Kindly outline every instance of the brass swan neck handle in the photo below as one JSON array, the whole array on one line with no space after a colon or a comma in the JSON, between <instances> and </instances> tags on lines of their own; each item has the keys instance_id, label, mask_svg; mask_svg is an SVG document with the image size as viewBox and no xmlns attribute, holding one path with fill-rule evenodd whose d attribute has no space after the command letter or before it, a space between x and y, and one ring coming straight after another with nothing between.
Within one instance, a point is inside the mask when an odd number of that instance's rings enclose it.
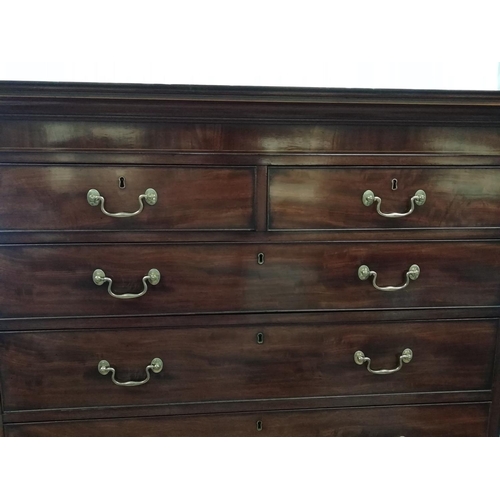
<instances>
[{"instance_id":1,"label":"brass swan neck handle","mask_svg":"<svg viewBox=\"0 0 500 500\"><path fill-rule=\"evenodd\" d=\"M354 360L357 365L362 365L366 362L367 364L366 369L371 373L377 375L387 375L395 373L401 370L403 363L407 364L411 361L413 357L413 351L409 348L405 348L399 358L399 364L396 368L392 369L388 369L374 370L371 369L371 358L365 356L363 351L356 351L354 355Z\"/></svg>"},{"instance_id":2,"label":"brass swan neck handle","mask_svg":"<svg viewBox=\"0 0 500 500\"><path fill-rule=\"evenodd\" d=\"M149 365L146 366L146 378L140 381L134 381L120 382L115 379L116 372L115 368L111 367L109 362L106 360L101 360L98 364L98 370L101 375L106 375L111 373L111 378L113 383L118 386L132 387L146 384L150 379L150 370L154 373L160 373L163 368L163 361L159 358L154 358Z\"/></svg>"},{"instance_id":3,"label":"brass swan neck handle","mask_svg":"<svg viewBox=\"0 0 500 500\"><path fill-rule=\"evenodd\" d=\"M148 274L142 277L143 289L140 293L134 294L130 293L122 294L115 294L112 290L113 279L107 277L102 269L95 269L93 273L93 280L96 285L100 286L104 284L104 283L108 283L108 293L113 297L119 299L133 299L138 298L142 296L147 292L148 288L148 281L152 286L156 285L160 282L161 276L160 272L154 268L149 270Z\"/></svg>"},{"instance_id":4,"label":"brass swan neck handle","mask_svg":"<svg viewBox=\"0 0 500 500\"><path fill-rule=\"evenodd\" d=\"M411 197L410 202L410 208L407 212L403 213L399 213L395 212L391 213L385 213L381 211L381 198L377 196L370 190L366 190L362 196L362 203L366 206L371 206L375 202L377 203L376 208L377 211L380 216L388 218L398 218L405 217L413 213L416 205L421 206L425 204L426 200L426 195L425 191L421 190L417 190L414 196Z\"/></svg>"},{"instance_id":5,"label":"brass swan neck handle","mask_svg":"<svg viewBox=\"0 0 500 500\"><path fill-rule=\"evenodd\" d=\"M366 265L361 265L358 269L358 275L359 279L363 281L373 277L372 283L374 288L381 291L387 292L391 292L401 290L407 287L411 281L417 280L420 274L420 267L414 263L409 269L406 273L406 279L404 284L399 286L391 286L381 287L377 285L376 280L378 275L377 272L373 271Z\"/></svg>"},{"instance_id":6,"label":"brass swan neck handle","mask_svg":"<svg viewBox=\"0 0 500 500\"><path fill-rule=\"evenodd\" d=\"M134 212L120 212L114 213L108 212L105 208L105 198L95 189L90 189L87 194L87 202L92 206L96 206L100 204L101 212L110 217L121 218L132 217L142 213L144 206L143 199L148 205L152 206L156 204L158 199L158 194L154 189L148 188L144 194L139 195L139 209Z\"/></svg>"}]
</instances>

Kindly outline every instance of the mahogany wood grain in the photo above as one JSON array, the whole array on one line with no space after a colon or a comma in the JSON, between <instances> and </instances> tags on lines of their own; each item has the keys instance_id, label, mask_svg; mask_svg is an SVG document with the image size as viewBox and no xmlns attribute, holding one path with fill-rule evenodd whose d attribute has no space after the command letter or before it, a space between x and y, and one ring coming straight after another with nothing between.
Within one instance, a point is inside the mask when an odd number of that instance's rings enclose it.
<instances>
[{"instance_id":1,"label":"mahogany wood grain","mask_svg":"<svg viewBox=\"0 0 500 500\"><path fill-rule=\"evenodd\" d=\"M385 169L327 168L318 169L308 168L270 168L269 173L269 228L274 229L360 229L369 228L380 229L399 228L498 227L500 223L500 169L455 169L451 168L427 169L417 168L403 169L389 168ZM418 190L424 190L427 196L425 205L415 207L413 214L400 218L388 218L380 216L376 210L376 202L367 208L362 202L362 195L368 189L382 199L381 208L382 213L400 212L405 214L410 208L410 200Z\"/></svg>"},{"instance_id":2,"label":"mahogany wood grain","mask_svg":"<svg viewBox=\"0 0 500 500\"><path fill-rule=\"evenodd\" d=\"M74 119L105 118L118 120L121 125L132 120L191 121L198 123L214 121L253 122L316 122L336 122L377 124L381 123L414 124L458 124L490 126L500 123L498 110L500 103L498 92L452 92L448 91L341 89L201 86L85 84L34 82L1 82L0 87L0 115L18 118L22 116L37 119L44 115L54 119L63 116Z\"/></svg>"},{"instance_id":3,"label":"mahogany wood grain","mask_svg":"<svg viewBox=\"0 0 500 500\"><path fill-rule=\"evenodd\" d=\"M268 191L267 187L268 183L268 170L266 166L258 166L256 169L256 196L255 201L256 227L257 231L262 232L267 231L268 207Z\"/></svg>"},{"instance_id":4,"label":"mahogany wood grain","mask_svg":"<svg viewBox=\"0 0 500 500\"><path fill-rule=\"evenodd\" d=\"M153 315L186 313L229 312L259 312L422 308L427 307L479 307L500 305L500 290L497 277L500 266L499 244L491 242L473 243L353 243L349 244L243 245L71 245L0 246L0 282L3 292L0 298L0 311L3 318ZM107 285L97 287L92 280L93 270L100 268L113 279L113 293L138 293L143 289L141 278L153 267L162 273L162 280L139 299L119 300L108 295ZM361 281L356 273L363 263L378 273L378 286L400 285L412 263L421 266L421 276L404 290L388 293L374 289L371 280ZM265 265L259 265L256 258L259 252L265 253Z\"/></svg>"},{"instance_id":5,"label":"mahogany wood grain","mask_svg":"<svg viewBox=\"0 0 500 500\"><path fill-rule=\"evenodd\" d=\"M4 409L3 406L3 395L2 397L3 386L1 374L0 375L0 437L4 437L3 418Z\"/></svg>"},{"instance_id":6,"label":"mahogany wood grain","mask_svg":"<svg viewBox=\"0 0 500 500\"><path fill-rule=\"evenodd\" d=\"M188 118L183 119L181 123L168 123L164 116L158 121L139 119L98 119L94 116L76 116L73 120L67 116L26 119L17 115L9 116L4 114L0 101L0 148L16 152L40 150L51 152L59 150L100 152L108 150L112 152L123 151L137 152L144 151L177 153L186 152L203 154L210 152L281 154L375 153L438 154L477 154L486 153L498 156L500 152L500 136L496 127L472 126L455 126L445 123L440 126L436 123L427 126L404 124L397 125L380 123L375 114L376 124L353 124L339 116L326 118L322 124L317 118L318 111L305 123L297 116L290 119L291 123L267 123L261 119L261 123L232 123L227 119L196 118L195 123L186 123ZM178 112L181 116L189 115L189 103ZM384 110L375 110L380 117Z\"/></svg>"},{"instance_id":7,"label":"mahogany wood grain","mask_svg":"<svg viewBox=\"0 0 500 500\"><path fill-rule=\"evenodd\" d=\"M357 407L407 405L473 403L492 403L492 390L486 390L468 391L420 392L331 396L299 398L281 398L204 402L171 403L161 404L62 408L13 411L6 411L3 416L4 424L11 423L30 423L37 422L109 418L132 418L158 416L183 415L193 415L211 413L231 413L271 411Z\"/></svg>"},{"instance_id":8,"label":"mahogany wood grain","mask_svg":"<svg viewBox=\"0 0 500 500\"><path fill-rule=\"evenodd\" d=\"M254 198L255 168L207 168L195 167L143 168L111 165L104 167L32 167L0 166L0 230L73 231L85 229L122 231L145 230L159 231L197 229L207 230L226 229L255 229ZM154 188L158 194L158 202L153 206L145 205L144 210L136 216L127 218L116 218L104 215L99 206L91 206L87 201L88 189L97 189L105 199L105 209L110 212L135 212L139 207L138 197L149 188ZM124 188L120 188L119 179L123 178Z\"/></svg>"},{"instance_id":9,"label":"mahogany wood grain","mask_svg":"<svg viewBox=\"0 0 500 500\"><path fill-rule=\"evenodd\" d=\"M3 424L10 435L497 435L500 418L500 375L498 347L493 367L495 327L499 314L500 226L498 216L500 149L500 93L494 92L398 91L0 82L0 339L0 377L4 400ZM156 349L164 349L165 369L143 387L118 388L96 371L97 359L116 353L117 377L141 378ZM108 210L135 211L138 195L150 186L159 192L158 204L132 219L110 219L86 203L86 191L95 187L106 197ZM120 302L92 282L92 271L100 267L114 280L113 291L136 293L141 289L140 279L152 266L161 270L163 280L140 299ZM362 192L369 188L383 199L382 210L404 211L415 189L426 189L428 201L409 218L388 221L360 203ZM400 293L384 293L357 279L357 268L363 263L379 273L379 285L398 285L413 262L421 266L421 277ZM414 349L414 359L394 376L376 377L354 363L351 351L361 349L373 359L373 368L395 366L398 352L406 346ZM256 345L254 334L262 330L265 344ZM256 253L265 252L265 265L257 265ZM117 189L119 176L126 177L126 190ZM392 177L398 178L398 190L390 190ZM256 433L256 419L263 420L263 431ZM270 173L270 216L268 220L268 177Z\"/></svg>"},{"instance_id":10,"label":"mahogany wood grain","mask_svg":"<svg viewBox=\"0 0 500 500\"><path fill-rule=\"evenodd\" d=\"M293 323L297 325L336 325L348 322L354 324L369 322L388 322L446 320L460 319L464 320L485 319L497 319L499 314L499 307L459 308L443 308L395 310L356 310L344 311L277 313L264 312L258 313L216 314L212 313L188 315L145 316L135 317L140 323L140 328L160 328L221 326L225 325L239 326L243 324L258 326L286 324ZM121 329L125 330L133 328L132 316L119 316L99 317L22 318L12 319L0 319L0 331L14 332L39 331L72 331L82 329Z\"/></svg>"},{"instance_id":11,"label":"mahogany wood grain","mask_svg":"<svg viewBox=\"0 0 500 500\"><path fill-rule=\"evenodd\" d=\"M493 370L492 386L493 390L492 394L493 398L490 415L489 424L489 435L491 436L500 437L500 337L497 335L494 369ZM500 323L497 324L498 328L500 329Z\"/></svg>"},{"instance_id":12,"label":"mahogany wood grain","mask_svg":"<svg viewBox=\"0 0 500 500\"><path fill-rule=\"evenodd\" d=\"M400 168L420 166L420 168L445 167L477 167L500 166L500 156L487 150L479 150L475 152L447 153L386 153L374 152L369 154L353 152L346 153L336 152L316 154L272 151L250 152L214 151L193 152L179 151L170 152L143 149L137 150L101 150L61 149L10 149L0 149L0 162L6 164L37 164L41 166L58 166L76 165L82 168L94 165L118 164L123 165L142 165L147 166L158 165L191 166L195 165L206 166L227 166L231 167L252 165L259 166L297 166L314 168L321 166L357 167L362 166L384 169L391 165Z\"/></svg>"},{"instance_id":13,"label":"mahogany wood grain","mask_svg":"<svg viewBox=\"0 0 500 500\"><path fill-rule=\"evenodd\" d=\"M0 376L3 381L4 410L10 411L65 407L136 405L262 399L444 391L491 390L494 351L496 339L496 321L454 322L372 324L313 327L288 325L259 328L245 326L189 329L108 331L90 331L66 333L16 333L0 335ZM106 359L116 370L116 378L120 381L145 379L145 368L156 356L164 361L164 369L158 374L152 374L149 383L139 387L119 387L113 384L110 376L98 374L97 366L100 359ZM372 358L372 369L391 369L397 366L402 351L408 347L413 350L414 359L397 373L385 376L376 376L354 362L353 355L359 349ZM257 344L256 333L263 333L263 344Z\"/></svg>"},{"instance_id":14,"label":"mahogany wood grain","mask_svg":"<svg viewBox=\"0 0 500 500\"><path fill-rule=\"evenodd\" d=\"M78 86L1 82L0 87L0 149L19 150L155 151L228 152L290 153L371 152L388 153L500 153L500 138L496 128L500 122L498 93L484 92L448 94L393 91L357 91L310 89L231 88L154 86L150 87L96 85Z\"/></svg>"},{"instance_id":15,"label":"mahogany wood grain","mask_svg":"<svg viewBox=\"0 0 500 500\"><path fill-rule=\"evenodd\" d=\"M52 244L77 243L111 243L115 244L130 243L242 243L258 244L281 243L289 244L309 242L337 242L341 243L350 242L426 241L430 239L429 229L405 228L386 230L352 230L270 231L262 230L263 225L257 231L237 230L227 230L223 231L209 230L139 231L101 231L97 230L65 231L56 232L52 231L0 231L0 245L39 244L48 243ZM439 229L435 228L431 232L433 240L463 241L496 240L500 241L500 228L457 228Z\"/></svg>"},{"instance_id":16,"label":"mahogany wood grain","mask_svg":"<svg viewBox=\"0 0 500 500\"><path fill-rule=\"evenodd\" d=\"M434 405L368 408L358 409L315 410L190 416L158 417L135 419L111 419L65 422L53 422L29 424L5 424L6 436L200 436L322 436L456 436L486 436L489 404L463 404L461 405ZM257 424L260 420L263 429L257 431Z\"/></svg>"}]
</instances>

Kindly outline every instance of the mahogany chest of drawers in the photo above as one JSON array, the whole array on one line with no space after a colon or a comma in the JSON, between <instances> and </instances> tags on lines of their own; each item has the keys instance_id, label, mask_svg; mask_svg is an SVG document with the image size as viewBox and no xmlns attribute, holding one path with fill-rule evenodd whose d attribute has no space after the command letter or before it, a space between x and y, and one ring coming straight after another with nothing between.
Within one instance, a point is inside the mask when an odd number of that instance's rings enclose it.
<instances>
[{"instance_id":1,"label":"mahogany chest of drawers","mask_svg":"<svg viewBox=\"0 0 500 500\"><path fill-rule=\"evenodd\" d=\"M500 361L498 332L500 313L500 94L493 92L392 91L78 84L2 82L0 88L0 341L1 434L8 436L498 436L500 416Z\"/></svg>"}]
</instances>

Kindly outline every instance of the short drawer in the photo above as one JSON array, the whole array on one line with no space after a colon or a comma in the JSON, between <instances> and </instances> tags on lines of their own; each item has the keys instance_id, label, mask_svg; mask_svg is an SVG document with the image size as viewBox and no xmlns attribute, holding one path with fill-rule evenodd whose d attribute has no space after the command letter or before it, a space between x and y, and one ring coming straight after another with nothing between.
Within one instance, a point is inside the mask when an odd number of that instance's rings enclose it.
<instances>
[{"instance_id":1,"label":"short drawer","mask_svg":"<svg viewBox=\"0 0 500 500\"><path fill-rule=\"evenodd\" d=\"M0 246L0 314L2 318L34 317L117 316L228 312L387 309L434 307L455 307L500 306L500 244L495 242L389 242L383 243L242 244L52 245ZM131 293L135 298L125 300L115 297ZM394 287L399 289L388 292L374 286L381 288Z\"/></svg>"},{"instance_id":2,"label":"short drawer","mask_svg":"<svg viewBox=\"0 0 500 500\"><path fill-rule=\"evenodd\" d=\"M234 168L212 167L138 167L110 165L95 167L87 166L69 167L47 166L0 166L0 231L12 231L138 230L168 231L174 230L254 230L254 199L255 169L251 167ZM103 207L110 215L103 213Z\"/></svg>"},{"instance_id":3,"label":"short drawer","mask_svg":"<svg viewBox=\"0 0 500 500\"><path fill-rule=\"evenodd\" d=\"M0 333L0 377L3 382L3 404L6 411L70 407L135 405L284 398L444 391L491 390L496 331L496 322L483 320L334 325L287 325L256 328L252 326L147 330L97 331L34 333ZM104 359L116 373L100 373L97 366ZM158 357L163 365L158 373L146 368ZM149 381L141 386L120 386L112 382L141 382L149 377ZM357 364L354 355L360 351L372 360ZM393 372L383 376L369 371L389 370ZM411 357L401 357L409 348Z\"/></svg>"},{"instance_id":4,"label":"short drawer","mask_svg":"<svg viewBox=\"0 0 500 500\"><path fill-rule=\"evenodd\" d=\"M269 227L276 230L311 229L439 228L456 227L499 227L500 215L500 170L496 168L344 168L276 168L269 169ZM387 214L396 214L396 217L387 217Z\"/></svg>"},{"instance_id":5,"label":"short drawer","mask_svg":"<svg viewBox=\"0 0 500 500\"><path fill-rule=\"evenodd\" d=\"M461 404L457 405L432 405L351 409L290 411L237 414L221 414L194 416L159 417L130 419L114 419L26 424L13 424L5 425L6 436L264 436L409 436L437 436L474 437L487 435L489 404Z\"/></svg>"}]
</instances>

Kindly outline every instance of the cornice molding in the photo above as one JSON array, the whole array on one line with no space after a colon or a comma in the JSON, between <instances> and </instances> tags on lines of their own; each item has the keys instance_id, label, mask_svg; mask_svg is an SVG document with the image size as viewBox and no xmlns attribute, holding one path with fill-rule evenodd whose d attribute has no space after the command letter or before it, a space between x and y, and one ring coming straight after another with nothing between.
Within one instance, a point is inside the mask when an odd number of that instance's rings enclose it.
<instances>
[{"instance_id":1,"label":"cornice molding","mask_svg":"<svg viewBox=\"0 0 500 500\"><path fill-rule=\"evenodd\" d=\"M0 119L56 117L60 119L108 119L124 121L150 120L155 121L211 122L308 123L355 123L460 124L488 126L500 124L500 92L492 91L397 90L385 89L339 89L317 88L212 86L35 82L5 82L0 82Z\"/></svg>"}]
</instances>

